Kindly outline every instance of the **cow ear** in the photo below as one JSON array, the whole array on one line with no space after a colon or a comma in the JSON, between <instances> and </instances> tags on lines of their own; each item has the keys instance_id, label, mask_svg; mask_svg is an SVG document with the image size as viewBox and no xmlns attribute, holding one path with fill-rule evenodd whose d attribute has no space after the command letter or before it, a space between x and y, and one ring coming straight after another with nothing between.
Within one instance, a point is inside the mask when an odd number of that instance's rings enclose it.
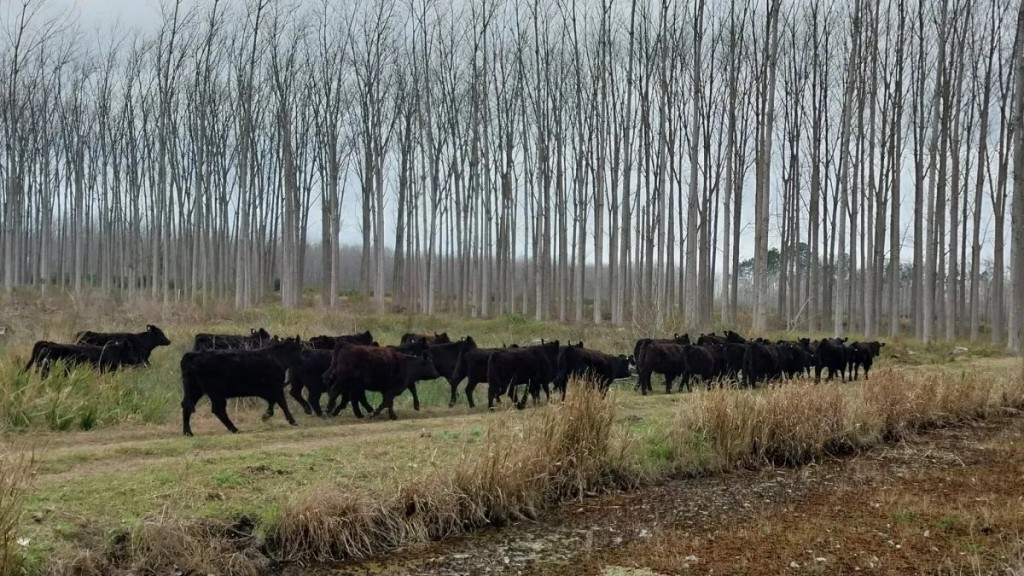
<instances>
[{"instance_id":1,"label":"cow ear","mask_svg":"<svg viewBox=\"0 0 1024 576\"><path fill-rule=\"evenodd\" d=\"M151 332L153 332L157 330L155 326L151 324L148 324L147 326L147 330Z\"/></svg>"}]
</instances>

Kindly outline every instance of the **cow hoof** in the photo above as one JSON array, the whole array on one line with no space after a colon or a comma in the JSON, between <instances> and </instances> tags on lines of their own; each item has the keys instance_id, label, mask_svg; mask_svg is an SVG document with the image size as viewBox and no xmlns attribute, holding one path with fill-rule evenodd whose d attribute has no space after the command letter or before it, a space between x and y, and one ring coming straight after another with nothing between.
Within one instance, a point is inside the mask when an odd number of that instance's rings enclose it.
<instances>
[{"instance_id":1,"label":"cow hoof","mask_svg":"<svg viewBox=\"0 0 1024 576\"><path fill-rule=\"evenodd\" d=\"M241 431L237 429L233 429L229 431L233 434L239 434L240 432Z\"/></svg>"},{"instance_id":2,"label":"cow hoof","mask_svg":"<svg viewBox=\"0 0 1024 576\"><path fill-rule=\"evenodd\" d=\"M184 432L184 436L188 437L192 437L194 436L192 432L190 431L186 431L188 432Z\"/></svg>"},{"instance_id":3,"label":"cow hoof","mask_svg":"<svg viewBox=\"0 0 1024 576\"><path fill-rule=\"evenodd\" d=\"M290 421L289 424L290 426L297 427L298 425L299 424L295 421Z\"/></svg>"},{"instance_id":4,"label":"cow hoof","mask_svg":"<svg viewBox=\"0 0 1024 576\"><path fill-rule=\"evenodd\" d=\"M313 413L314 412L310 409L306 409L305 408L304 413L308 415L312 415Z\"/></svg>"},{"instance_id":5,"label":"cow hoof","mask_svg":"<svg viewBox=\"0 0 1024 576\"><path fill-rule=\"evenodd\" d=\"M261 417L261 421L265 422L269 420L272 416L272 414L263 414Z\"/></svg>"},{"instance_id":6,"label":"cow hoof","mask_svg":"<svg viewBox=\"0 0 1024 576\"><path fill-rule=\"evenodd\" d=\"M390 414L389 416L389 420L393 421L397 420L397 415L393 414Z\"/></svg>"},{"instance_id":7,"label":"cow hoof","mask_svg":"<svg viewBox=\"0 0 1024 576\"><path fill-rule=\"evenodd\" d=\"M449 402L448 406L449 408L453 408L455 406L455 402Z\"/></svg>"}]
</instances>

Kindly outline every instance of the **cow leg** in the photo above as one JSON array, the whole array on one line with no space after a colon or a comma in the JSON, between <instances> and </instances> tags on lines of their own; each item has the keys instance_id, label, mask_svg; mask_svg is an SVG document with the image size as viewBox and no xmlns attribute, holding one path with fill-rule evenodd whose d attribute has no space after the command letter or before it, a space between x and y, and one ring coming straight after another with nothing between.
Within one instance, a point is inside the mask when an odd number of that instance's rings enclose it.
<instances>
[{"instance_id":1,"label":"cow leg","mask_svg":"<svg viewBox=\"0 0 1024 576\"><path fill-rule=\"evenodd\" d=\"M337 410L339 413L351 400L354 416L360 419L365 418L361 407L366 407L366 412L373 413L373 408L369 404L366 398L365 390L359 390L358 392L354 392L351 394L357 395L353 398L348 394L343 394L343 402Z\"/></svg>"},{"instance_id":2,"label":"cow leg","mask_svg":"<svg viewBox=\"0 0 1024 576\"><path fill-rule=\"evenodd\" d=\"M262 421L266 421L273 417L274 413L274 402L271 400L267 400L267 408L264 414L261 418Z\"/></svg>"},{"instance_id":3,"label":"cow leg","mask_svg":"<svg viewBox=\"0 0 1024 576\"><path fill-rule=\"evenodd\" d=\"M312 406L302 397L301 393L304 387L300 381L293 381L289 390L289 393L293 398L302 408L307 415L314 413ZM312 397L312 390L308 390L308 394ZM321 415L319 409L316 412L317 415Z\"/></svg>"},{"instance_id":4,"label":"cow leg","mask_svg":"<svg viewBox=\"0 0 1024 576\"><path fill-rule=\"evenodd\" d=\"M467 380L467 384L465 389L465 393L469 407L471 408L475 408L475 405L473 397L473 393L477 384L477 382L471 378Z\"/></svg>"},{"instance_id":5,"label":"cow leg","mask_svg":"<svg viewBox=\"0 0 1024 576\"><path fill-rule=\"evenodd\" d=\"M286 419L291 426L297 426L297 423L289 409L283 389L280 389L273 402L279 405Z\"/></svg>"},{"instance_id":6,"label":"cow leg","mask_svg":"<svg viewBox=\"0 0 1024 576\"><path fill-rule=\"evenodd\" d=\"M672 389L673 382L676 375L672 373L664 373L666 394L671 393Z\"/></svg>"},{"instance_id":7,"label":"cow leg","mask_svg":"<svg viewBox=\"0 0 1024 576\"><path fill-rule=\"evenodd\" d=\"M457 392L458 382L452 382L451 378L448 380L450 387L450 393L449 408L453 408L457 401Z\"/></svg>"},{"instance_id":8,"label":"cow leg","mask_svg":"<svg viewBox=\"0 0 1024 576\"><path fill-rule=\"evenodd\" d=\"M395 420L396 416L393 409L393 402L395 394L389 390L385 390L382 394L383 398L381 403L371 415L371 418L377 418L386 406L389 411L389 417L391 420Z\"/></svg>"},{"instance_id":9,"label":"cow leg","mask_svg":"<svg viewBox=\"0 0 1024 576\"><path fill-rule=\"evenodd\" d=\"M516 409L525 409L528 395L533 399L533 405L536 406L539 401L540 391L538 385L534 384L532 380L527 382L526 386L526 390L519 400L516 404Z\"/></svg>"},{"instance_id":10,"label":"cow leg","mask_svg":"<svg viewBox=\"0 0 1024 576\"><path fill-rule=\"evenodd\" d=\"M211 398L212 407L212 411L231 433L238 433L239 431L230 419L227 413L226 408L227 403L225 398L215 399Z\"/></svg>"},{"instance_id":11,"label":"cow leg","mask_svg":"<svg viewBox=\"0 0 1024 576\"><path fill-rule=\"evenodd\" d=\"M309 389L308 392L309 397L308 404L313 414L319 417L323 417L324 413L321 406L321 402L322 390L316 389L318 390Z\"/></svg>"},{"instance_id":12,"label":"cow leg","mask_svg":"<svg viewBox=\"0 0 1024 576\"><path fill-rule=\"evenodd\" d=\"M650 388L650 381L651 371L645 368L640 371L638 378L638 383L642 395L646 396Z\"/></svg>"},{"instance_id":13,"label":"cow leg","mask_svg":"<svg viewBox=\"0 0 1024 576\"><path fill-rule=\"evenodd\" d=\"M195 405L198 399L193 399L187 396L181 401L183 424L183 434L188 437L194 436L190 426L190 419L191 415L195 410Z\"/></svg>"},{"instance_id":14,"label":"cow leg","mask_svg":"<svg viewBox=\"0 0 1024 576\"><path fill-rule=\"evenodd\" d=\"M408 387L413 399L414 407L414 411L420 411L420 402L417 391L416 383L414 380Z\"/></svg>"}]
</instances>

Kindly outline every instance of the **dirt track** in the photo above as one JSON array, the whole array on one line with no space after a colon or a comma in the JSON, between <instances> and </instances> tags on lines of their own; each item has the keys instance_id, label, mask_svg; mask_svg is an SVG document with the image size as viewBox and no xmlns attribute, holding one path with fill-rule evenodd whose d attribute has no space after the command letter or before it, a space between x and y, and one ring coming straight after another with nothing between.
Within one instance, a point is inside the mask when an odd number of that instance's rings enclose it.
<instances>
[{"instance_id":1,"label":"dirt track","mask_svg":"<svg viewBox=\"0 0 1024 576\"><path fill-rule=\"evenodd\" d=\"M768 469L679 481L626 494L613 494L565 506L538 521L482 531L465 538L395 553L388 559L337 566L318 574L738 574L1023 574L1024 565L1024 416L1017 414L982 423L932 431L898 445L881 448L856 457L829 461L799 469ZM288 567L286 575L310 574L309 567Z\"/></svg>"}]
</instances>

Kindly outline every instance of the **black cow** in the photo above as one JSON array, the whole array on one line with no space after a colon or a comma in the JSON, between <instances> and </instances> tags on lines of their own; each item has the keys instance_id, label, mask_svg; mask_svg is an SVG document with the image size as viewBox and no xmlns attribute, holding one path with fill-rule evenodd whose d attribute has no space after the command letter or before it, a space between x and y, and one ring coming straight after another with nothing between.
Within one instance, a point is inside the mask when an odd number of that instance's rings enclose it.
<instances>
[{"instance_id":1,"label":"black cow","mask_svg":"<svg viewBox=\"0 0 1024 576\"><path fill-rule=\"evenodd\" d=\"M691 344L691 341L687 332L681 335L675 333L673 338L665 339L657 339L645 338L637 340L634 346L633 356L638 366L639 366L642 348L649 343L676 344L682 345Z\"/></svg>"},{"instance_id":2,"label":"black cow","mask_svg":"<svg viewBox=\"0 0 1024 576\"><path fill-rule=\"evenodd\" d=\"M256 329L251 329L250 335L213 334L207 333L197 334L194 339L193 351L226 350L249 350L262 348L272 342L272 337L263 327Z\"/></svg>"},{"instance_id":3,"label":"black cow","mask_svg":"<svg viewBox=\"0 0 1024 576\"><path fill-rule=\"evenodd\" d=\"M747 387L754 387L759 381L780 378L783 372L783 366L777 346L761 339L747 343L743 364L744 382Z\"/></svg>"},{"instance_id":4,"label":"black cow","mask_svg":"<svg viewBox=\"0 0 1024 576\"><path fill-rule=\"evenodd\" d=\"M776 346L780 362L780 369L784 373L791 379L799 376L807 376L812 365L812 355L799 342L779 341Z\"/></svg>"},{"instance_id":5,"label":"black cow","mask_svg":"<svg viewBox=\"0 0 1024 576\"><path fill-rule=\"evenodd\" d=\"M252 350L216 350L192 351L184 354L180 363L183 391L182 408L184 436L193 436L189 421L197 403L204 395L209 396L213 412L231 433L238 433L237 429L228 416L226 410L227 399L239 397L260 397L267 401L268 405L279 404L287 420L293 427L297 424L288 408L284 392L286 371L299 363L302 347L300 339L296 337L275 341L263 348Z\"/></svg>"},{"instance_id":6,"label":"black cow","mask_svg":"<svg viewBox=\"0 0 1024 576\"><path fill-rule=\"evenodd\" d=\"M854 342L847 347L852 351L853 362L852 371L852 377L855 381L858 377L858 368L862 367L864 369L865 379L868 380L868 373L873 364L873 359L879 356L882 348L886 344L878 341L872 341L868 342Z\"/></svg>"},{"instance_id":7,"label":"black cow","mask_svg":"<svg viewBox=\"0 0 1024 576\"><path fill-rule=\"evenodd\" d=\"M140 360L136 346L124 340L114 340L100 346L85 344L64 344L47 341L39 341L33 347L29 361L22 371L26 372L35 365L43 377L47 377L54 362L61 361L65 363L65 372L69 373L78 365L87 364L92 366L100 372L115 370L123 366L130 366L139 364Z\"/></svg>"},{"instance_id":8,"label":"black cow","mask_svg":"<svg viewBox=\"0 0 1024 576\"><path fill-rule=\"evenodd\" d=\"M727 343L718 347L720 351L718 355L719 361L724 362L719 368L719 374L723 377L735 381L739 381L739 375L743 369L744 359L747 345L743 343Z\"/></svg>"},{"instance_id":9,"label":"black cow","mask_svg":"<svg viewBox=\"0 0 1024 576\"><path fill-rule=\"evenodd\" d=\"M681 375L687 380L689 376L683 350L684 345L673 342L665 342L649 341L644 343L637 358L638 384L642 394L646 395L651 389L651 375L658 372L664 376L666 392L670 394L675 377Z\"/></svg>"},{"instance_id":10,"label":"black cow","mask_svg":"<svg viewBox=\"0 0 1024 576\"><path fill-rule=\"evenodd\" d=\"M493 409L494 399L507 391L510 398L515 399L517 385L526 384L529 395L533 397L535 403L539 401L539 393L542 388L547 389L547 384L554 379L558 353L560 349L559 342L556 340L539 345L498 350L492 353L488 361L487 377L488 385L488 408ZM527 395L523 394L516 406L521 409L525 407Z\"/></svg>"},{"instance_id":11,"label":"black cow","mask_svg":"<svg viewBox=\"0 0 1024 576\"><path fill-rule=\"evenodd\" d=\"M433 335L407 333L402 336L400 340L400 344L408 344L420 340L424 340L429 345L446 343L450 343L451 341L446 331L439 334L435 332Z\"/></svg>"},{"instance_id":12,"label":"black cow","mask_svg":"<svg viewBox=\"0 0 1024 576\"><path fill-rule=\"evenodd\" d=\"M686 368L685 378L680 381L680 391L685 383L688 391L692 391L693 380L698 377L709 387L719 373L719 369L716 355L710 346L692 345L682 345L684 364Z\"/></svg>"},{"instance_id":13,"label":"black cow","mask_svg":"<svg viewBox=\"0 0 1024 576\"><path fill-rule=\"evenodd\" d=\"M374 341L372 334L368 331L360 333L346 335L332 336L321 335L313 337L309 340L310 344L314 349L323 350L333 350L339 342L344 342L361 345L371 345Z\"/></svg>"},{"instance_id":14,"label":"black cow","mask_svg":"<svg viewBox=\"0 0 1024 576\"><path fill-rule=\"evenodd\" d=\"M461 375L456 380L456 370L461 356L470 351L477 349L476 341L469 335L458 341L431 345L427 347L433 359L437 372L448 381L450 388L450 396L449 407L453 407L457 398L457 388L459 383L465 375Z\"/></svg>"},{"instance_id":15,"label":"black cow","mask_svg":"<svg viewBox=\"0 0 1024 576\"><path fill-rule=\"evenodd\" d=\"M140 364L148 365L150 356L155 347L171 345L171 342L159 327L149 324L145 332L137 333L107 333L88 331L83 331L76 334L76 343L97 346L102 346L114 341L123 341L135 347Z\"/></svg>"},{"instance_id":16,"label":"black cow","mask_svg":"<svg viewBox=\"0 0 1024 576\"><path fill-rule=\"evenodd\" d=\"M748 341L744 337L739 334L735 332L727 329L724 333L726 342L733 344L744 344Z\"/></svg>"},{"instance_id":17,"label":"black cow","mask_svg":"<svg viewBox=\"0 0 1024 576\"><path fill-rule=\"evenodd\" d=\"M726 340L724 337L716 335L714 332L709 334L701 334L697 341L697 345L703 346L715 344L725 344Z\"/></svg>"},{"instance_id":18,"label":"black cow","mask_svg":"<svg viewBox=\"0 0 1024 576\"><path fill-rule=\"evenodd\" d=\"M395 398L408 388L413 392L415 409L419 410L419 403L415 391L415 383L420 380L431 380L439 377L429 352L416 356L407 355L393 349L347 344L343 344L334 350L330 367L323 375L323 381L329 388L328 412L336 415L350 402L369 390L381 393L384 399L370 417L376 417L387 407L390 420L396 420L393 404ZM362 417L358 404L353 401L353 409L357 417ZM339 396L343 399L340 404L335 404Z\"/></svg>"},{"instance_id":19,"label":"black cow","mask_svg":"<svg viewBox=\"0 0 1024 576\"><path fill-rule=\"evenodd\" d=\"M290 394L303 409L306 414L315 414L319 416L324 416L320 401L322 395L329 391L323 380L323 374L329 369L333 355L331 350L312 349L301 351L299 362L288 370L286 385L290 385ZM356 399L368 411L373 411L363 394ZM271 404L267 410L268 417L273 415L273 408ZM304 388L307 392L308 400L303 398L301 393Z\"/></svg>"},{"instance_id":20,"label":"black cow","mask_svg":"<svg viewBox=\"0 0 1024 576\"><path fill-rule=\"evenodd\" d=\"M482 382L488 382L488 364L490 357L494 352L509 348L476 348L462 353L457 360L450 382L454 382L449 407L454 406L457 397L456 392L457 386L463 379L467 379L465 393L470 409L475 407L473 393L477 385ZM499 403L501 398L495 398Z\"/></svg>"},{"instance_id":21,"label":"black cow","mask_svg":"<svg viewBox=\"0 0 1024 576\"><path fill-rule=\"evenodd\" d=\"M816 382L820 382L821 374L824 369L828 369L828 374L827 379L831 381L836 373L840 374L842 380L845 381L846 377L846 370L848 361L845 343L848 339L832 339L826 338L819 341L817 346L814 351L817 361L815 367L815 378Z\"/></svg>"},{"instance_id":22,"label":"black cow","mask_svg":"<svg viewBox=\"0 0 1024 576\"><path fill-rule=\"evenodd\" d=\"M573 377L590 377L594 379L602 391L606 390L615 379L630 377L630 358L624 355L614 356L597 351L575 346L566 346L561 349L557 358L554 385L555 389L561 392L561 400L565 399L567 381Z\"/></svg>"}]
</instances>

